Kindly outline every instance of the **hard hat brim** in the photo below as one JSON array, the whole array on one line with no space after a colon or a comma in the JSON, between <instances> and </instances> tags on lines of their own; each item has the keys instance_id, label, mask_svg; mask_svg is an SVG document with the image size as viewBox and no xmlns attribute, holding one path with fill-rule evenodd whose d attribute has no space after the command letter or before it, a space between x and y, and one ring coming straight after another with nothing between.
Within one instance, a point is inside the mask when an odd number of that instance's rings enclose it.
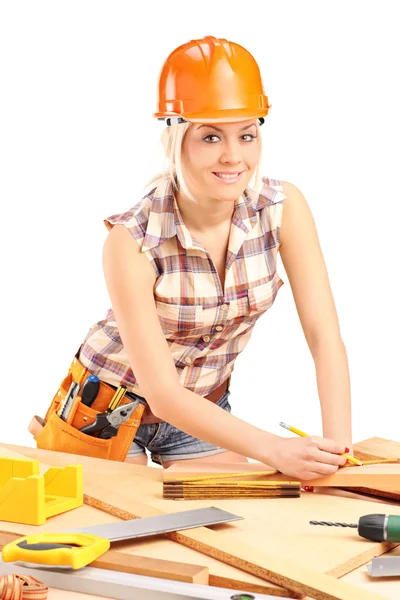
<instances>
[{"instance_id":1,"label":"hard hat brim","mask_svg":"<svg viewBox=\"0 0 400 600\"><path fill-rule=\"evenodd\" d=\"M196 123L227 123L243 121L265 117L268 113L268 109L258 109L260 110L248 109L235 109L215 111L209 113L205 112L197 113L180 114L172 113L167 114L165 113L154 113L153 116L158 118L165 117L179 116L189 122Z\"/></svg>"}]
</instances>

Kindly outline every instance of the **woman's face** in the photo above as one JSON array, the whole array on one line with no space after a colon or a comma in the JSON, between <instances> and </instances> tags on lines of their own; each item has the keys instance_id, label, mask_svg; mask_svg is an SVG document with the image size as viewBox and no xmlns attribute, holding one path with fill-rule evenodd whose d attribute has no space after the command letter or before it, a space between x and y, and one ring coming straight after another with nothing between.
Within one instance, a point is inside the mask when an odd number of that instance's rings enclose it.
<instances>
[{"instance_id":1,"label":"woman's face","mask_svg":"<svg viewBox=\"0 0 400 600\"><path fill-rule=\"evenodd\" d=\"M209 197L233 200L241 195L251 179L254 173L260 157L260 141L255 119L226 124L202 124L194 123L188 129L185 135L182 146L182 162L184 175L190 190L196 198Z\"/></svg>"}]
</instances>

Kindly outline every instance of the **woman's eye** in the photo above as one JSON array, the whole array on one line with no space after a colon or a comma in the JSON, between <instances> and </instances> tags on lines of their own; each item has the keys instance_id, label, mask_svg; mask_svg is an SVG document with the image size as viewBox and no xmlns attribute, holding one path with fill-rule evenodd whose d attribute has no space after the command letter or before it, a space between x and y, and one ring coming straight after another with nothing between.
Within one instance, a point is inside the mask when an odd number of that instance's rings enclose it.
<instances>
[{"instance_id":1,"label":"woman's eye","mask_svg":"<svg viewBox=\"0 0 400 600\"><path fill-rule=\"evenodd\" d=\"M258 137L252 134L245 134L242 136L242 140L244 138L250 138L244 141L248 142L251 141L252 141ZM210 140L211 144L215 142L209 139L211 138L217 138L218 141L219 139L219 137L215 134L210 134L203 138L204 141L206 141Z\"/></svg>"},{"instance_id":2,"label":"woman's eye","mask_svg":"<svg viewBox=\"0 0 400 600\"><path fill-rule=\"evenodd\" d=\"M213 134L210 134L203 138L204 141L206 141L210 138L215 138L219 139L217 135Z\"/></svg>"}]
</instances>

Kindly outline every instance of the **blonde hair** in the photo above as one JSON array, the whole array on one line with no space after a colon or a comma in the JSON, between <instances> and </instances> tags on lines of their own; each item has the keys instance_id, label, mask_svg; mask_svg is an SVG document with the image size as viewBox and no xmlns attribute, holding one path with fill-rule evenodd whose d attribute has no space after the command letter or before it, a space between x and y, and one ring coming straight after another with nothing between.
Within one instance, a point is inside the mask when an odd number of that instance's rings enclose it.
<instances>
[{"instance_id":1,"label":"blonde hair","mask_svg":"<svg viewBox=\"0 0 400 600\"><path fill-rule=\"evenodd\" d=\"M182 164L182 145L184 137L191 124L189 121L181 124L173 124L165 128L161 135L161 142L164 148L164 160L168 160L167 166L164 165L163 171L159 173L152 178L145 184L144 188L147 192L157 187L168 179L171 179L174 191L182 190L193 202L197 202L189 190L183 173ZM262 161L261 154L262 149L260 125L257 119L256 124L260 147L260 157L252 179L249 183L249 187L254 191L258 192L262 183L261 165Z\"/></svg>"}]
</instances>

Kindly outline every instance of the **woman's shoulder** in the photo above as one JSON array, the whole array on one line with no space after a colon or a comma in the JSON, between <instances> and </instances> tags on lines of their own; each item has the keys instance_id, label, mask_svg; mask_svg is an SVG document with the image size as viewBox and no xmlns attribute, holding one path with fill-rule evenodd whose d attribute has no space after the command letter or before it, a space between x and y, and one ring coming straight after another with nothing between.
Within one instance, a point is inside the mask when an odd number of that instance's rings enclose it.
<instances>
[{"instance_id":1,"label":"woman's shoulder","mask_svg":"<svg viewBox=\"0 0 400 600\"><path fill-rule=\"evenodd\" d=\"M129 229L138 229L138 234L144 234L147 223L152 213L156 213L160 215L164 213L172 210L172 199L167 179L153 178L153 182L160 180L157 186L146 184L143 195L132 207L125 211L114 214L104 219L104 223L109 231L115 224L120 223L124 225Z\"/></svg>"},{"instance_id":2,"label":"woman's shoulder","mask_svg":"<svg viewBox=\"0 0 400 600\"><path fill-rule=\"evenodd\" d=\"M275 189L285 194L297 189L299 189L293 183L282 179L272 178L268 176L263 176L262 179L263 183L267 186Z\"/></svg>"},{"instance_id":3,"label":"woman's shoulder","mask_svg":"<svg viewBox=\"0 0 400 600\"><path fill-rule=\"evenodd\" d=\"M263 183L267 185L267 186L274 187L278 188L281 187L284 182L282 180L270 177L270 176L263 175L262 178Z\"/></svg>"},{"instance_id":4,"label":"woman's shoulder","mask_svg":"<svg viewBox=\"0 0 400 600\"><path fill-rule=\"evenodd\" d=\"M267 205L268 206L276 204L281 203L285 200L286 196L284 185L285 182L279 179L274 178L267 176L261 176L261 185L258 192L259 198L263 201L262 206Z\"/></svg>"},{"instance_id":5,"label":"woman's shoulder","mask_svg":"<svg viewBox=\"0 0 400 600\"><path fill-rule=\"evenodd\" d=\"M148 218L151 207L151 200L149 195L145 195L134 205L130 208L124 211L115 213L103 219L104 224L108 230L112 229L115 224L122 224L129 229L134 231L138 228L138 232L143 229L142 225Z\"/></svg>"},{"instance_id":6,"label":"woman's shoulder","mask_svg":"<svg viewBox=\"0 0 400 600\"><path fill-rule=\"evenodd\" d=\"M292 203L299 199L304 200L304 197L300 189L293 183L282 179L278 179L265 176L262 177L263 185L263 191L268 193L269 189L269 195L273 197L274 202L285 201L283 204L287 204L289 200Z\"/></svg>"}]
</instances>

